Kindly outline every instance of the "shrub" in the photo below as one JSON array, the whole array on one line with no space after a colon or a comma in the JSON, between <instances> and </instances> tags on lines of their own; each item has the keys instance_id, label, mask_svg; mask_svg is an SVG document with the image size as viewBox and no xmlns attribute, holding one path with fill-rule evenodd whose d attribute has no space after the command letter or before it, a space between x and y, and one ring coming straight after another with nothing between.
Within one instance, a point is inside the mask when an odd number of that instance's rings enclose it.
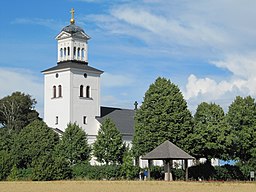
<instances>
[{"instance_id":1,"label":"shrub","mask_svg":"<svg viewBox=\"0 0 256 192\"><path fill-rule=\"evenodd\" d=\"M57 157L54 159L51 155L47 155L45 156L39 157L39 159L37 161L32 163L34 167L32 174L32 179L41 181L42 180L58 180L67 179L71 178L71 171L67 163L64 158Z\"/></svg>"},{"instance_id":2,"label":"shrub","mask_svg":"<svg viewBox=\"0 0 256 192\"><path fill-rule=\"evenodd\" d=\"M213 166L208 163L204 163L190 167L189 168L189 178L194 180L198 180L199 178L204 180L208 180L212 178L214 174L215 171Z\"/></svg>"},{"instance_id":3,"label":"shrub","mask_svg":"<svg viewBox=\"0 0 256 192\"><path fill-rule=\"evenodd\" d=\"M11 156L8 152L4 151L0 151L0 180L5 180L10 173L13 165L12 166L12 161Z\"/></svg>"},{"instance_id":4,"label":"shrub","mask_svg":"<svg viewBox=\"0 0 256 192\"><path fill-rule=\"evenodd\" d=\"M121 165L95 165L93 166L86 162L78 164L77 164L72 167L72 169L73 177L76 179L80 178L84 179L99 180L107 179L105 180L120 179L122 178L122 176Z\"/></svg>"}]
</instances>

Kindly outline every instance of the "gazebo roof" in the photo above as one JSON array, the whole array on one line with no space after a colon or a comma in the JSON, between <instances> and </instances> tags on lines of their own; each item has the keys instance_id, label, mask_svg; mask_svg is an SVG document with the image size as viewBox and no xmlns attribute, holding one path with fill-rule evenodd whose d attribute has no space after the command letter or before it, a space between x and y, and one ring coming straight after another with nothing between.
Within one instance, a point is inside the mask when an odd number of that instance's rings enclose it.
<instances>
[{"instance_id":1,"label":"gazebo roof","mask_svg":"<svg viewBox=\"0 0 256 192\"><path fill-rule=\"evenodd\" d=\"M169 159L176 160L190 159L194 159L194 157L193 157L175 145L171 142L167 140L168 141L166 141L144 156L140 159L151 160L165 160Z\"/></svg>"}]
</instances>

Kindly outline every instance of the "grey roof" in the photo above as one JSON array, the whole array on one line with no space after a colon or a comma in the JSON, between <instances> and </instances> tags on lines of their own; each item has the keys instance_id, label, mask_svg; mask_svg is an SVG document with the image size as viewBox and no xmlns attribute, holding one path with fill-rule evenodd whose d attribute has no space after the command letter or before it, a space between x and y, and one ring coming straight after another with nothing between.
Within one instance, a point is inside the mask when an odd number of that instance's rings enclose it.
<instances>
[{"instance_id":1,"label":"grey roof","mask_svg":"<svg viewBox=\"0 0 256 192\"><path fill-rule=\"evenodd\" d=\"M109 118L113 121L118 129L121 133L122 135L126 135L133 136L134 132L134 119L135 111L130 109L125 109L109 107L101 107L101 116L96 119L101 123L105 120L103 119Z\"/></svg>"},{"instance_id":2,"label":"grey roof","mask_svg":"<svg viewBox=\"0 0 256 192\"><path fill-rule=\"evenodd\" d=\"M150 152L141 158L144 159L158 160L171 159L175 160L190 159L194 159L194 157L193 157L175 145L171 142L167 140L163 143Z\"/></svg>"},{"instance_id":3,"label":"grey roof","mask_svg":"<svg viewBox=\"0 0 256 192\"><path fill-rule=\"evenodd\" d=\"M55 66L51 68L47 69L41 72L44 72L42 73L47 72L57 70L69 68L79 69L83 69L83 70L92 72L101 74L104 72L102 71L92 67L88 66L88 63L79 61L63 61L65 62L60 62Z\"/></svg>"},{"instance_id":4,"label":"grey roof","mask_svg":"<svg viewBox=\"0 0 256 192\"><path fill-rule=\"evenodd\" d=\"M84 33L84 30L80 27L74 24L71 24L67 26L62 29L62 31L63 31L73 34L73 33L82 32Z\"/></svg>"}]
</instances>

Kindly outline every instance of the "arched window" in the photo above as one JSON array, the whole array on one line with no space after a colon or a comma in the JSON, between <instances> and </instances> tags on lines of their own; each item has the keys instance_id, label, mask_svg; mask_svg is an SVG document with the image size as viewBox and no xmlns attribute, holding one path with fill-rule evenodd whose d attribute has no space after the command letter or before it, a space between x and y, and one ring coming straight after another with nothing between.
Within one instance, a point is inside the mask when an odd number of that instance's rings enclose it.
<instances>
[{"instance_id":1,"label":"arched window","mask_svg":"<svg viewBox=\"0 0 256 192\"><path fill-rule=\"evenodd\" d=\"M66 48L64 48L64 56L66 56Z\"/></svg>"},{"instance_id":2,"label":"arched window","mask_svg":"<svg viewBox=\"0 0 256 192\"><path fill-rule=\"evenodd\" d=\"M68 57L70 54L70 47L68 47Z\"/></svg>"},{"instance_id":3,"label":"arched window","mask_svg":"<svg viewBox=\"0 0 256 192\"><path fill-rule=\"evenodd\" d=\"M90 98L90 86L87 86L86 89L86 97L89 98Z\"/></svg>"},{"instance_id":4,"label":"arched window","mask_svg":"<svg viewBox=\"0 0 256 192\"><path fill-rule=\"evenodd\" d=\"M62 86L60 85L58 87L58 91L59 93L58 97L62 97Z\"/></svg>"},{"instance_id":5,"label":"arched window","mask_svg":"<svg viewBox=\"0 0 256 192\"><path fill-rule=\"evenodd\" d=\"M74 57L76 54L76 47L74 47Z\"/></svg>"},{"instance_id":6,"label":"arched window","mask_svg":"<svg viewBox=\"0 0 256 192\"><path fill-rule=\"evenodd\" d=\"M80 49L79 47L77 53L78 57L80 57Z\"/></svg>"},{"instance_id":7,"label":"arched window","mask_svg":"<svg viewBox=\"0 0 256 192\"><path fill-rule=\"evenodd\" d=\"M61 47L60 52L60 57L63 57L63 49Z\"/></svg>"},{"instance_id":8,"label":"arched window","mask_svg":"<svg viewBox=\"0 0 256 192\"><path fill-rule=\"evenodd\" d=\"M83 92L84 86L82 84L80 87L80 97L83 97Z\"/></svg>"},{"instance_id":9,"label":"arched window","mask_svg":"<svg viewBox=\"0 0 256 192\"><path fill-rule=\"evenodd\" d=\"M84 59L84 54L85 56L84 52L84 48L82 48L81 53L82 59Z\"/></svg>"},{"instance_id":10,"label":"arched window","mask_svg":"<svg viewBox=\"0 0 256 192\"><path fill-rule=\"evenodd\" d=\"M56 86L53 86L53 98L56 98Z\"/></svg>"}]
</instances>

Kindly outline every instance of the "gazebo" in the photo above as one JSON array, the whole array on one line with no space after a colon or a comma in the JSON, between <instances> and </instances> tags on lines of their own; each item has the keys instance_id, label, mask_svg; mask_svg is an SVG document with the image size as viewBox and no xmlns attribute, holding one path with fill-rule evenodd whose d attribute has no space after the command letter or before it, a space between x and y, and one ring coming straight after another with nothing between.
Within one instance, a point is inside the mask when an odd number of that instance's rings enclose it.
<instances>
[{"instance_id":1,"label":"gazebo","mask_svg":"<svg viewBox=\"0 0 256 192\"><path fill-rule=\"evenodd\" d=\"M188 160L191 159L196 159L181 149L171 142L167 140L168 141L166 141L144 156L140 159L147 160L148 160L148 177L150 180L150 167L152 160L162 160L166 162L167 166L167 174L168 172L167 180L170 181L170 170L171 168L170 161L175 160L184 160L185 162L185 180L188 180Z\"/></svg>"}]
</instances>

